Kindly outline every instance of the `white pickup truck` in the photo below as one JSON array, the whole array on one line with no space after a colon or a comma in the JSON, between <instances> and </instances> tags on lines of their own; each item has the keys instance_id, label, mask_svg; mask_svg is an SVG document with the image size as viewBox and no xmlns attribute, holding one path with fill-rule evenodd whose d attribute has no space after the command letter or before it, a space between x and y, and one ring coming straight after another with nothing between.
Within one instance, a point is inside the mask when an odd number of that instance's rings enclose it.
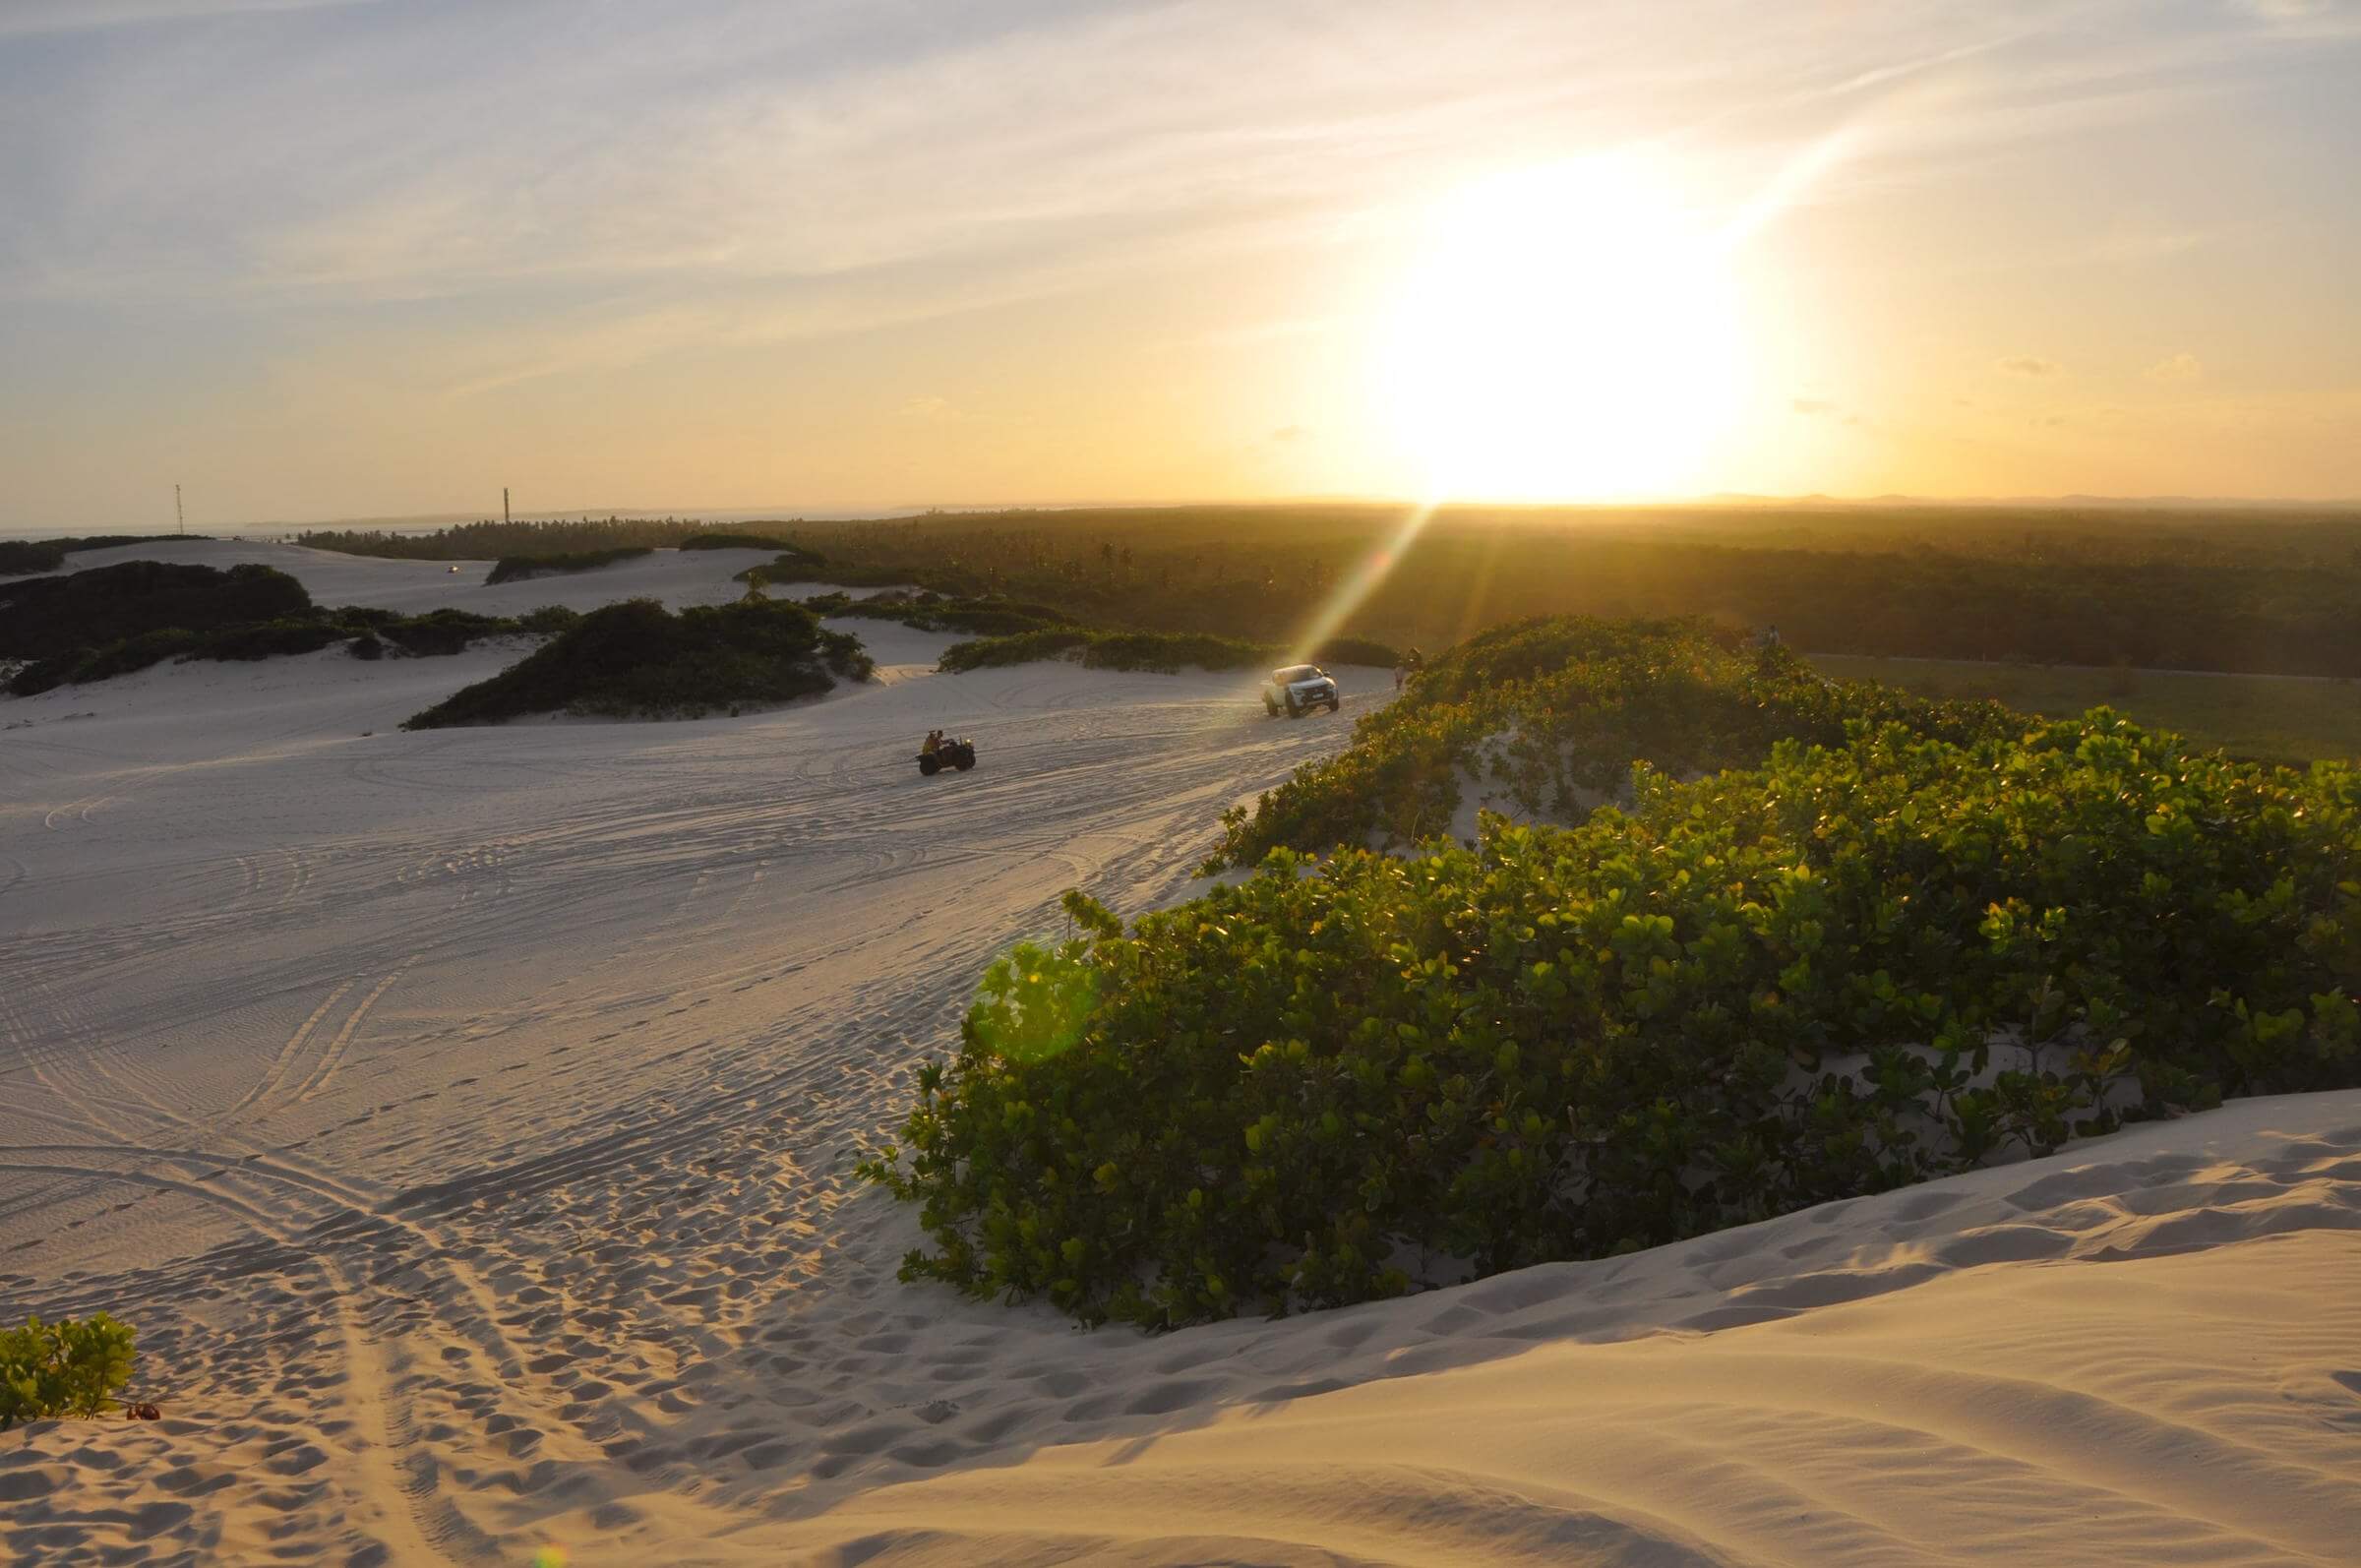
<instances>
[{"instance_id":1,"label":"white pickup truck","mask_svg":"<svg viewBox=\"0 0 2361 1568\"><path fill-rule=\"evenodd\" d=\"M1342 703L1335 680L1316 665L1302 664L1284 667L1272 671L1262 690L1262 699L1268 716L1276 717L1283 711L1293 719L1309 710L1324 704L1331 713L1338 712Z\"/></svg>"}]
</instances>

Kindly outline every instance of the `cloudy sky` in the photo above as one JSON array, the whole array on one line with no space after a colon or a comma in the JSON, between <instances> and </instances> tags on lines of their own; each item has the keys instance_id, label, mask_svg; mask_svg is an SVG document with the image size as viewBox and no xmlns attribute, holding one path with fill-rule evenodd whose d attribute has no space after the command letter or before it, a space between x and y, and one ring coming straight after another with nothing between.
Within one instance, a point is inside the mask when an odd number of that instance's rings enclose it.
<instances>
[{"instance_id":1,"label":"cloudy sky","mask_svg":"<svg viewBox=\"0 0 2361 1568\"><path fill-rule=\"evenodd\" d=\"M2361 5L2351 0L1725 0L1087 4L753 0L0 0L0 528L153 524L184 482L194 524L493 510L506 483L523 508L746 508L1412 493L1585 498L1704 492L2361 496Z\"/></svg>"}]
</instances>

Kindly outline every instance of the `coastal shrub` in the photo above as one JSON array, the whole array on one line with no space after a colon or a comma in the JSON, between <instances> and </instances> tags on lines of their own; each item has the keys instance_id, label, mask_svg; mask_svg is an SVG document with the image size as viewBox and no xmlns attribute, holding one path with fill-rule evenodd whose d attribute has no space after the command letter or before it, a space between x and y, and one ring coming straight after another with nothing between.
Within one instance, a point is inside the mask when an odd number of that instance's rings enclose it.
<instances>
[{"instance_id":1,"label":"coastal shrub","mask_svg":"<svg viewBox=\"0 0 2361 1568\"><path fill-rule=\"evenodd\" d=\"M1351 747L1305 766L1248 810L1233 808L1212 865L1251 865L1274 846L1315 852L1340 844L1411 845L1447 830L1469 781L1482 780L1533 816L1577 820L1589 800L1615 794L1636 759L1681 777L1752 761L1783 737L1835 744L1852 723L1900 722L1927 735L1962 742L2014 733L2031 722L1991 702L1939 702L1875 686L1829 683L1785 649L1750 649L1732 634L1696 622L1614 622L1569 617L1524 622L1486 632L1430 662L1401 696L1358 719Z\"/></svg>"},{"instance_id":2,"label":"coastal shrub","mask_svg":"<svg viewBox=\"0 0 2361 1568\"><path fill-rule=\"evenodd\" d=\"M683 550L755 549L797 554L816 562L821 559L814 552L805 551L790 542L759 534L723 531L711 531L695 534L679 541L677 548Z\"/></svg>"},{"instance_id":3,"label":"coastal shrub","mask_svg":"<svg viewBox=\"0 0 2361 1568\"><path fill-rule=\"evenodd\" d=\"M1834 746L1779 741L1762 766L1682 784L1639 766L1628 810L1605 809L1572 829L1486 821L1480 845L1405 859L1353 848L1317 867L1280 849L1256 875L1130 928L1075 893L1065 961L1096 969L1096 1007L1067 1050L1019 1055L997 1048L988 995L968 1017L956 1056L921 1068L916 1109L867 1173L917 1206L930 1241L903 1269L986 1297L1044 1296L1079 1319L1164 1327L1234 1314L1347 1303L1544 1261L1624 1252L1963 1169L2006 1151L2047 1152L2071 1136L2245 1095L2361 1085L2361 774L2324 763L2305 774L2230 761L2100 711L2020 735L1956 744L1896 723L1858 724Z\"/></svg>"},{"instance_id":4,"label":"coastal shrub","mask_svg":"<svg viewBox=\"0 0 2361 1568\"><path fill-rule=\"evenodd\" d=\"M512 633L523 629L521 620L486 616L465 611L446 608L418 615L396 618L377 628L385 638L412 656L455 655L473 641L486 636Z\"/></svg>"},{"instance_id":5,"label":"coastal shrub","mask_svg":"<svg viewBox=\"0 0 2361 1568\"><path fill-rule=\"evenodd\" d=\"M759 573L764 583L786 585L810 582L825 582L848 587L888 587L908 585L915 581L912 570L905 567L878 567L830 561L826 556L801 547L789 547L770 563L736 574L735 580L746 580L752 573ZM962 594L974 592L977 585L960 574L929 570L926 585L940 591Z\"/></svg>"},{"instance_id":6,"label":"coastal shrub","mask_svg":"<svg viewBox=\"0 0 2361 1568\"><path fill-rule=\"evenodd\" d=\"M62 536L39 540L0 540L0 575L53 571L65 564L67 555L81 551L156 542L164 540L211 539L205 535L169 535L123 534L88 536Z\"/></svg>"},{"instance_id":7,"label":"coastal shrub","mask_svg":"<svg viewBox=\"0 0 2361 1568\"><path fill-rule=\"evenodd\" d=\"M999 636L1071 625L1071 618L1049 606L993 599L956 598L923 591L913 597L890 593L859 598L842 592L816 596L799 601L822 617L890 620L928 632L967 633L972 636Z\"/></svg>"},{"instance_id":8,"label":"coastal shrub","mask_svg":"<svg viewBox=\"0 0 2361 1568\"><path fill-rule=\"evenodd\" d=\"M774 702L828 691L832 674L866 680L872 665L854 636L822 630L817 618L792 602L749 601L670 612L653 600L637 599L593 610L520 662L415 715L403 727L417 729L499 721L531 713L556 712L605 716L693 716L742 703Z\"/></svg>"},{"instance_id":9,"label":"coastal shrub","mask_svg":"<svg viewBox=\"0 0 2361 1568\"><path fill-rule=\"evenodd\" d=\"M344 607L332 610L306 609L302 614L198 630L168 627L93 646L72 648L24 665L7 678L4 689L14 695L31 695L65 684L85 684L131 673L166 660L254 660L312 651L350 637L352 654L365 659L382 658L389 642L399 652L415 655L454 654L481 637L515 633L558 624L546 609L521 622L448 609L412 616L369 607Z\"/></svg>"},{"instance_id":10,"label":"coastal shrub","mask_svg":"<svg viewBox=\"0 0 2361 1568\"><path fill-rule=\"evenodd\" d=\"M1117 632L1066 626L1056 626L956 643L942 653L938 668L953 673L1054 659L1078 658L1086 667L1170 673L1191 666L1211 670L1261 668L1275 653L1265 645L1205 633Z\"/></svg>"},{"instance_id":11,"label":"coastal shrub","mask_svg":"<svg viewBox=\"0 0 2361 1568\"><path fill-rule=\"evenodd\" d=\"M504 556L496 562L484 580L489 585L549 574L582 573L606 567L628 559L643 557L653 553L652 547L640 545L566 553L526 556Z\"/></svg>"},{"instance_id":12,"label":"coastal shrub","mask_svg":"<svg viewBox=\"0 0 2361 1568\"><path fill-rule=\"evenodd\" d=\"M1316 645L1308 655L1313 662L1323 664L1374 666L1380 668L1389 668L1398 664L1403 656L1391 644L1365 637L1340 636L1330 638Z\"/></svg>"},{"instance_id":13,"label":"coastal shrub","mask_svg":"<svg viewBox=\"0 0 2361 1568\"><path fill-rule=\"evenodd\" d=\"M1075 655L1091 641L1093 633L1081 628L1047 628L1010 634L980 638L953 644L940 655L938 669L949 673L962 673L978 669L1064 658Z\"/></svg>"},{"instance_id":14,"label":"coastal shrub","mask_svg":"<svg viewBox=\"0 0 2361 1568\"><path fill-rule=\"evenodd\" d=\"M159 630L93 648L78 649L29 664L10 679L7 689L13 695L31 695L61 685L86 684L139 671L167 659L253 660L314 651L350 634L346 630L328 621L312 619L281 619L211 629L202 633L178 627Z\"/></svg>"},{"instance_id":15,"label":"coastal shrub","mask_svg":"<svg viewBox=\"0 0 2361 1568\"><path fill-rule=\"evenodd\" d=\"M544 635L553 635L569 630L580 621L582 613L562 605L548 605L533 610L516 619L517 629L525 633Z\"/></svg>"},{"instance_id":16,"label":"coastal shrub","mask_svg":"<svg viewBox=\"0 0 2361 1568\"><path fill-rule=\"evenodd\" d=\"M715 531L712 524L694 518L627 518L612 515L605 518L478 520L420 531L378 529L325 529L300 531L293 542L308 548L378 558L472 562L511 557L541 557L624 547L674 547L689 538Z\"/></svg>"},{"instance_id":17,"label":"coastal shrub","mask_svg":"<svg viewBox=\"0 0 2361 1568\"><path fill-rule=\"evenodd\" d=\"M236 625L303 618L314 611L310 596L296 578L261 565L241 565L227 569L140 561L0 585L0 656L39 660L78 650L86 650L167 629L201 632Z\"/></svg>"},{"instance_id":18,"label":"coastal shrub","mask_svg":"<svg viewBox=\"0 0 2361 1568\"><path fill-rule=\"evenodd\" d=\"M65 1319L49 1324L30 1315L22 1328L0 1330L0 1433L20 1420L95 1416L130 1378L134 1361L134 1337L130 1329L102 1311L86 1320Z\"/></svg>"},{"instance_id":19,"label":"coastal shrub","mask_svg":"<svg viewBox=\"0 0 2361 1568\"><path fill-rule=\"evenodd\" d=\"M51 572L64 564L66 552L57 541L0 540L0 574L14 574Z\"/></svg>"}]
</instances>

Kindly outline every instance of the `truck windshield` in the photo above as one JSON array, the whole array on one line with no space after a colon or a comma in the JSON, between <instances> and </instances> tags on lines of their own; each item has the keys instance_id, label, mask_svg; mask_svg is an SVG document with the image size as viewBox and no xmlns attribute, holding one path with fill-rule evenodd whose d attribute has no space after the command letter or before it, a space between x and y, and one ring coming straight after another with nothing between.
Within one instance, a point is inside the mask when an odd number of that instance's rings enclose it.
<instances>
[{"instance_id":1,"label":"truck windshield","mask_svg":"<svg viewBox=\"0 0 2361 1568\"><path fill-rule=\"evenodd\" d=\"M1318 678L1321 672L1315 667L1307 664L1277 669L1273 673L1273 678L1276 683L1284 685Z\"/></svg>"}]
</instances>

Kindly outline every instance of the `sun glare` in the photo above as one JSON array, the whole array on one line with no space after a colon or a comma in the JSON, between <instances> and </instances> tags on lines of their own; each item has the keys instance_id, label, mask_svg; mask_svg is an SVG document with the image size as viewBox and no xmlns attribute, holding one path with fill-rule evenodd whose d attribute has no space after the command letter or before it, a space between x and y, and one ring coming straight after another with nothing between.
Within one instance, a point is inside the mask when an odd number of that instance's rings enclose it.
<instances>
[{"instance_id":1,"label":"sun glare","mask_svg":"<svg viewBox=\"0 0 2361 1568\"><path fill-rule=\"evenodd\" d=\"M1634 154L1526 168L1483 180L1439 204L1427 223L1428 242L1410 267L1386 335L1381 383L1394 435L1424 468L1431 500L1631 500L1675 493L1694 486L1706 451L1728 420L1739 381L1739 347L1725 245L1701 216L1681 208L1664 171Z\"/></svg>"}]
</instances>

